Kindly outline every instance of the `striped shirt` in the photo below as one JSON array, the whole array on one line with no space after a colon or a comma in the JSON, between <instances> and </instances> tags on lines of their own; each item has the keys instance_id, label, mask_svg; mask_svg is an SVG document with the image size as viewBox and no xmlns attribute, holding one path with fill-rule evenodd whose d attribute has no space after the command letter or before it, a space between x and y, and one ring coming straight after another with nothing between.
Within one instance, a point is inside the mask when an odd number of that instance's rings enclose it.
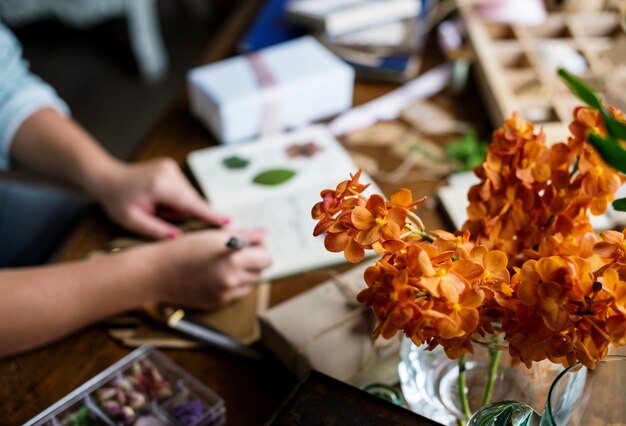
<instances>
[{"instance_id":1,"label":"striped shirt","mask_svg":"<svg viewBox=\"0 0 626 426\"><path fill-rule=\"evenodd\" d=\"M69 115L69 109L65 102L59 98L53 88L29 71L27 62L23 59L21 46L10 30L0 22L0 169L7 169L10 164L10 146L16 132L22 123L31 115L41 109L47 107L54 108L64 115Z\"/></svg>"}]
</instances>

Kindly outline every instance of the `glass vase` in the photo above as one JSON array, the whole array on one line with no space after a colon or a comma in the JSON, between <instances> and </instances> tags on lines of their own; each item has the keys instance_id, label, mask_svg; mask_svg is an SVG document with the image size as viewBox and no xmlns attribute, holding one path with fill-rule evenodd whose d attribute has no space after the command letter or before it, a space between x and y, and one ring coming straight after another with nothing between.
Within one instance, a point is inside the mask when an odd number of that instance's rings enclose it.
<instances>
[{"instance_id":1,"label":"glass vase","mask_svg":"<svg viewBox=\"0 0 626 426\"><path fill-rule=\"evenodd\" d=\"M495 345L483 342L474 342L474 354L467 354L465 362L465 386L463 386L469 405L469 410L472 414L491 401L512 400L519 401L540 411L545 402L552 382L564 368L549 362L536 363L530 370L520 363L513 363L505 345ZM442 348L438 347L431 351L427 351L424 345L417 347L406 337L402 343L400 351L401 360L398 368L402 390L407 403L413 411L446 425L457 425L459 420L467 422L468 416L464 412L459 390L459 362L448 358ZM492 390L489 398L485 399L485 391L490 375L493 370ZM497 352L497 364L491 370L493 355Z\"/></svg>"},{"instance_id":2,"label":"glass vase","mask_svg":"<svg viewBox=\"0 0 626 426\"><path fill-rule=\"evenodd\" d=\"M517 401L503 401L490 404L482 408L471 418L469 426L564 426L626 425L626 356L612 355L597 363L594 369L590 370L579 364L563 371L554 381L549 391L542 414L525 404Z\"/></svg>"}]
</instances>

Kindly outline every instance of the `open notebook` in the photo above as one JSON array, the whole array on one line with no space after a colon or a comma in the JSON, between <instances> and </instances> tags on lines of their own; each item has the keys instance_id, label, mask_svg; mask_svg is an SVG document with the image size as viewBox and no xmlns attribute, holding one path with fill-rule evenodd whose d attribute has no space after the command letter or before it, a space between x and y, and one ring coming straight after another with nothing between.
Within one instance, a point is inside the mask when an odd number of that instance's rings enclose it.
<instances>
[{"instance_id":1,"label":"open notebook","mask_svg":"<svg viewBox=\"0 0 626 426\"><path fill-rule=\"evenodd\" d=\"M268 231L268 243L275 261L262 277L269 280L340 263L345 261L342 253L328 253L323 246L323 237L313 237L312 232L316 223L311 217L311 209L316 202L321 200L320 191L327 188L335 188L338 183L357 171L357 167L347 152L324 126L313 126L243 144L207 148L192 152L187 159L190 169L213 207L220 212L230 216L234 222L232 227L246 229L265 227ZM364 175L360 181L373 183L367 191L382 193L374 184L370 177Z\"/></svg>"}]
</instances>

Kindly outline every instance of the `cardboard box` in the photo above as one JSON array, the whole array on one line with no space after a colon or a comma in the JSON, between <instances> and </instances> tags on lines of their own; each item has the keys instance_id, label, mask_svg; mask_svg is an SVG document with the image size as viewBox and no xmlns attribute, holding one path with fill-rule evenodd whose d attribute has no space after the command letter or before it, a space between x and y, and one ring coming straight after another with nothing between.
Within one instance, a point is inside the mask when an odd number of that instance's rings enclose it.
<instances>
[{"instance_id":1,"label":"cardboard box","mask_svg":"<svg viewBox=\"0 0 626 426\"><path fill-rule=\"evenodd\" d=\"M376 324L372 311L356 302L356 293L366 286L363 280L363 271L371 262L365 263L320 285L265 312L260 317L262 342L292 371L300 378L304 377L312 368L342 381L349 382L361 372L387 357L395 355L399 349L399 338L388 340L380 338L374 342L371 336L371 331Z\"/></svg>"},{"instance_id":2,"label":"cardboard box","mask_svg":"<svg viewBox=\"0 0 626 426\"><path fill-rule=\"evenodd\" d=\"M233 143L257 136L277 133L287 128L301 126L339 113L351 107L354 82L354 71L312 37L306 36L250 54L232 58L212 64L193 69L188 74L191 112L208 127L221 143Z\"/></svg>"}]
</instances>

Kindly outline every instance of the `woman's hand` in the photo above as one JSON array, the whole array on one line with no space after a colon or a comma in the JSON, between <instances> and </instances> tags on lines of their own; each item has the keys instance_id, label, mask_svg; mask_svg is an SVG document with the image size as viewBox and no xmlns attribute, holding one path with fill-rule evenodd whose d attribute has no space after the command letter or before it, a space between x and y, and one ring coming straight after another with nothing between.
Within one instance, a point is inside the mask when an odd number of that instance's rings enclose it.
<instances>
[{"instance_id":1,"label":"woman's hand","mask_svg":"<svg viewBox=\"0 0 626 426\"><path fill-rule=\"evenodd\" d=\"M175 238L180 235L180 230L163 219L177 219L185 217L194 217L215 225L227 225L230 221L227 217L217 214L195 190L184 176L175 162L170 159L158 159L142 163L130 164L118 163L107 171L91 192L103 206L110 218L125 228L154 239Z\"/></svg>"},{"instance_id":2,"label":"woman's hand","mask_svg":"<svg viewBox=\"0 0 626 426\"><path fill-rule=\"evenodd\" d=\"M64 117L52 108L44 108L34 113L25 120L17 130L11 146L11 156L19 163L48 175L64 180L81 188L98 200L112 219L130 230L155 239L174 238L181 232L163 219L193 216L210 224L225 225L230 220L214 212L193 188L172 159L160 159L134 164L123 163L110 155L74 120Z\"/></svg>"},{"instance_id":3,"label":"woman's hand","mask_svg":"<svg viewBox=\"0 0 626 426\"><path fill-rule=\"evenodd\" d=\"M260 279L262 271L272 264L271 255L264 242L265 230L231 232L224 230L207 230L188 234L174 241L161 242L150 246L149 250L155 250L155 279L159 301L188 307L205 309L212 308L228 303L246 295ZM225 245L233 236L247 241L249 245L243 248L233 250Z\"/></svg>"},{"instance_id":4,"label":"woman's hand","mask_svg":"<svg viewBox=\"0 0 626 426\"><path fill-rule=\"evenodd\" d=\"M264 242L264 231L230 232L223 230L210 230L191 233L173 241L163 241L142 245L118 254L98 256L88 260L36 267L7 269L0 270L0 311L12 321L0 321L0 357L26 350L56 339L85 326L122 312L160 303L167 303L194 308L213 308L234 300L247 294L259 280L262 272L272 261ZM237 250L227 248L226 243L233 236L249 241L253 245Z\"/></svg>"}]
</instances>

